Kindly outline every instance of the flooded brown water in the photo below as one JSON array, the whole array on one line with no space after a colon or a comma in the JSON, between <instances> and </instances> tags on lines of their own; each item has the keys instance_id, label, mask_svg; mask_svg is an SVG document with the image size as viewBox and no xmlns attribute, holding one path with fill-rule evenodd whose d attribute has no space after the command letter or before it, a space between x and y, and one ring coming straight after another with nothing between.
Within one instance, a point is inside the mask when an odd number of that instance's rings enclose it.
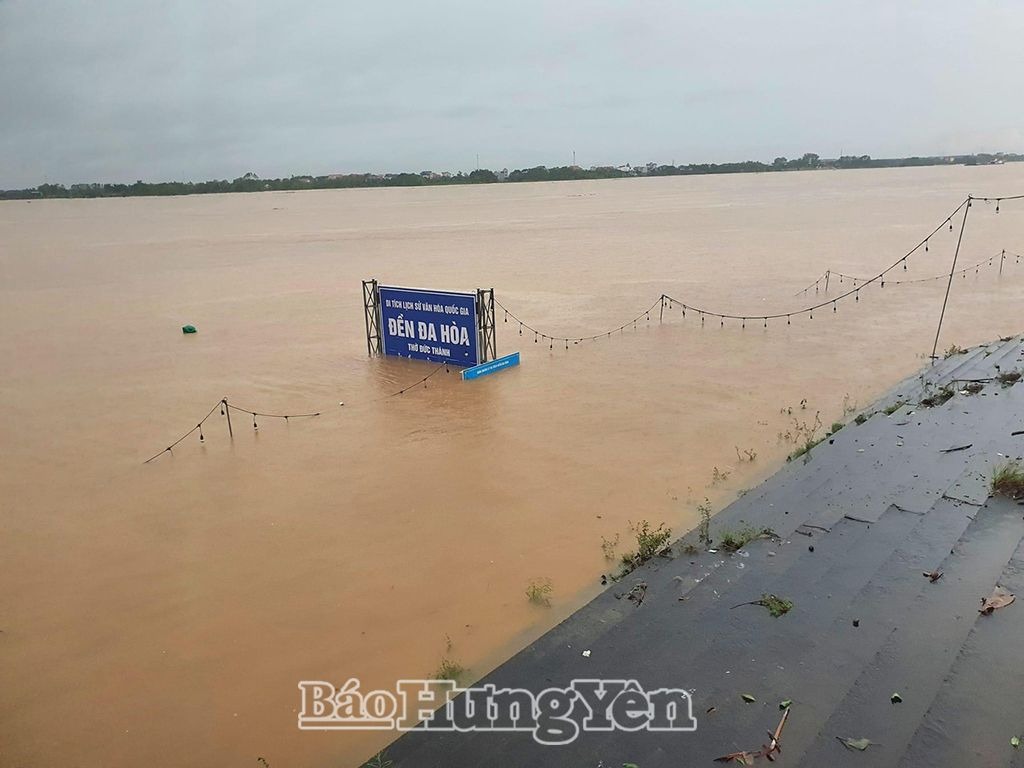
<instances>
[{"instance_id":1,"label":"flooded brown water","mask_svg":"<svg viewBox=\"0 0 1024 768\"><path fill-rule=\"evenodd\" d=\"M471 384L442 374L400 397L386 396L431 371L430 364L366 358L359 280L449 289L495 288L498 300L552 335L586 335L619 325L665 293L727 311L751 314L805 305L792 295L827 269L868 275L896 259L971 194L1024 193L1024 165L996 167L830 172L419 189L364 190L177 198L0 203L0 400L4 410L0 449L0 765L255 765L261 755L273 766L357 765L391 736L298 731L298 680L361 678L365 689L432 673L446 654L480 676L598 591L603 536L627 542L629 520L665 521L679 534L695 522L695 507L706 495L717 509L778 467L791 448L777 439L794 419L840 419L844 401L865 404L921 365L931 347L943 281L865 289L859 301L792 322L719 326L670 313L609 339L550 350L498 314L498 353L522 350L523 366ZM1024 265L1011 260L954 282L941 347L970 344L1020 331ZM1003 249L1024 251L1024 204L973 207L960 259L963 266ZM278 412L324 411L318 419L250 424L236 417L233 444L219 416L173 452L146 466L141 462L189 428L223 395L240 406ZM904 276L929 276L948 268L957 234L942 230ZM523 594L529 580L552 579L553 607L533 607ZM757 460L740 463L736 452L749 449Z\"/></svg>"}]
</instances>

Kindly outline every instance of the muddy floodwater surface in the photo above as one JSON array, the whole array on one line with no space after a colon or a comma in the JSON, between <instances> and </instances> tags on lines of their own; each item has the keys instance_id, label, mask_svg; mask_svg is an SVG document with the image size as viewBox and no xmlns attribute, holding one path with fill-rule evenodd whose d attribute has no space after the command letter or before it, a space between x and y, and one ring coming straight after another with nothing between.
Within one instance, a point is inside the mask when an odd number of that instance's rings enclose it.
<instances>
[{"instance_id":1,"label":"muddy floodwater surface","mask_svg":"<svg viewBox=\"0 0 1024 768\"><path fill-rule=\"evenodd\" d=\"M617 327L665 294L730 313L760 315L808 305L824 294L793 295L826 271L869 277L910 249L967 196L1024 193L1024 165L394 189L0 203L0 610L0 765L255 765L259 755L273 766L356 766L390 739L392 734L299 732L299 680L360 678L364 688L393 688L396 679L432 675L446 656L480 676L591 598L610 569L601 540L630 549L630 521L665 522L678 534L693 526L704 498L717 510L776 469L793 449L785 434L820 419L822 432L926 362L945 289L944 280L866 287L859 297L796 319L717 323L674 308L598 341L550 347L497 311L498 354L522 351L522 366L472 383L443 372L400 396L390 395L432 371L430 363L367 358L359 280L450 290L488 288L517 315L554 336L584 336ZM1024 203L974 204L968 220L959 265L997 258L954 282L939 351L1021 331L1024 264L1000 251L1024 252ZM245 408L280 413L322 412L314 419L251 423L235 415L233 442L219 414L170 454L141 463L193 426L223 396ZM959 228L942 228L893 280L948 272ZM550 579L552 606L531 605L524 593L532 579ZM833 274L828 296L853 287Z\"/></svg>"}]
</instances>

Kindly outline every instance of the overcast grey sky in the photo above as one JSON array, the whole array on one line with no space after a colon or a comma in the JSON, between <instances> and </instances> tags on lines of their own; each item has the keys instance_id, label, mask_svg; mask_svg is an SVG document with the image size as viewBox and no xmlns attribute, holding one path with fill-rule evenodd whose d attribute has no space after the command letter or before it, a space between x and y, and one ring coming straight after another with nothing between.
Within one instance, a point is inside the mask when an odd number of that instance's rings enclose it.
<instances>
[{"instance_id":1,"label":"overcast grey sky","mask_svg":"<svg viewBox=\"0 0 1024 768\"><path fill-rule=\"evenodd\" d=\"M1024 149L1024 4L1018 0L827 2L823 0L677 0L673 2L490 0L303 0L0 0L0 189L54 182L232 178L250 170L263 176L358 171L471 170L477 161L491 168L569 164L574 149L580 165L654 161L678 163L797 156L807 151L882 156Z\"/></svg>"}]
</instances>

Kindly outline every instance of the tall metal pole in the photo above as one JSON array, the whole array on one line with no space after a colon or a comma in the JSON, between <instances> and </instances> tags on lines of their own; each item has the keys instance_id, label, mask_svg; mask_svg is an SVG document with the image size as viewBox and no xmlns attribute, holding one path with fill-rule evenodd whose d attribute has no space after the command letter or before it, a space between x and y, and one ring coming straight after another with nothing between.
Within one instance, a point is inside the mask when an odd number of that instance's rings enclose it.
<instances>
[{"instance_id":1,"label":"tall metal pole","mask_svg":"<svg viewBox=\"0 0 1024 768\"><path fill-rule=\"evenodd\" d=\"M664 305L665 297L663 293L660 303L660 308L659 323L663 323Z\"/></svg>"},{"instance_id":2,"label":"tall metal pole","mask_svg":"<svg viewBox=\"0 0 1024 768\"><path fill-rule=\"evenodd\" d=\"M233 441L233 432L230 415L230 408L227 399L223 397L222 401L227 419L227 423L229 430L229 436Z\"/></svg>"},{"instance_id":3,"label":"tall metal pole","mask_svg":"<svg viewBox=\"0 0 1024 768\"><path fill-rule=\"evenodd\" d=\"M1000 262L999 275L1001 275L1003 270L1003 265L1005 258L1005 249L1002 249L1000 258Z\"/></svg>"},{"instance_id":4,"label":"tall metal pole","mask_svg":"<svg viewBox=\"0 0 1024 768\"><path fill-rule=\"evenodd\" d=\"M827 296L828 291L830 274L830 270L826 270L825 277L825 292Z\"/></svg>"},{"instance_id":5,"label":"tall metal pole","mask_svg":"<svg viewBox=\"0 0 1024 768\"><path fill-rule=\"evenodd\" d=\"M944 299L937 328L931 359L935 361L937 347L944 315L946 308L960 248L965 228L966 222L972 202L972 197L968 194L960 231L948 281Z\"/></svg>"}]
</instances>

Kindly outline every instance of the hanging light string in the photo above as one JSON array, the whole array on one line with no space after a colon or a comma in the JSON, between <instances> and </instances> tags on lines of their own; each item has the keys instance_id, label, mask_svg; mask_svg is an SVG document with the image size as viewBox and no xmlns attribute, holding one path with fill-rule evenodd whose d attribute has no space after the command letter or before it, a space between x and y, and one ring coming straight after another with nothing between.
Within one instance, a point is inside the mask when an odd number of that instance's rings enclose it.
<instances>
[{"instance_id":1,"label":"hanging light string","mask_svg":"<svg viewBox=\"0 0 1024 768\"><path fill-rule=\"evenodd\" d=\"M205 439L202 433L202 424L207 421L220 406L223 414L223 400L219 400L201 420L192 428L178 439L168 446L142 463L147 464L166 453L171 451L184 440L199 429L201 442Z\"/></svg>"},{"instance_id":2,"label":"hanging light string","mask_svg":"<svg viewBox=\"0 0 1024 768\"><path fill-rule=\"evenodd\" d=\"M813 311L831 306L835 312L839 302L853 296L855 301L859 301L859 290L877 282L884 288L887 274L901 267L906 270L907 259L922 250L928 252L930 240L943 228L953 231L953 219L963 211L964 215L974 200L996 203L997 208L1002 201L1024 199L1024 195L998 197L978 197L968 196L915 245L883 270L869 278L857 278L839 273L828 272L799 293L804 293L826 281L828 276L834 275L855 280L854 287L837 295L809 306L800 307L786 312L738 314L720 312L689 304L664 293L649 309L640 313L635 319L612 330L590 336L576 337L555 336L540 331L520 318L499 302L495 302L505 313L505 323L511 318L520 325L519 331L521 336L524 329L535 334L535 343L542 339L548 340L552 349L554 341L564 342L567 349L569 340L576 343L608 336L629 326L645 316L649 319L650 312L660 303L663 309L672 309L678 304L684 314L688 310L699 315L703 324L705 317L717 318L724 324L725 319L740 320L745 326L746 320L762 320L766 326L768 320L786 318L788 324L792 317L807 315L813 320ZM980 265L985 261L954 273L965 272ZM908 283L912 280L890 281L895 284ZM938 276L949 279L949 273Z\"/></svg>"},{"instance_id":3,"label":"hanging light string","mask_svg":"<svg viewBox=\"0 0 1024 768\"><path fill-rule=\"evenodd\" d=\"M1017 254L1005 251L1001 251L974 264L952 272L954 276L968 273L973 270L977 272L982 266L994 266L996 260L1005 257L1017 257ZM916 283L934 281L949 278L949 272L929 277L897 280L892 280L891 283L895 285ZM831 271L831 275L839 277L841 282L844 278L856 282L864 282L864 278L853 276L838 272Z\"/></svg>"},{"instance_id":4,"label":"hanging light string","mask_svg":"<svg viewBox=\"0 0 1024 768\"><path fill-rule=\"evenodd\" d=\"M768 314L756 313L745 315L722 313L691 305L667 295L663 296L663 300L669 301L669 309L678 303L684 311L689 310L700 314L702 325L705 317L719 318L723 326L726 319L739 320L745 325L747 320L762 320L767 328L767 320L785 318L788 325L792 317L806 314L812 320L814 311L831 305L834 313L837 308L837 303L852 296L859 302L859 291L863 288L877 282L884 288L887 274L901 266L906 270L906 262L908 258L923 247L927 252L929 240L944 226L953 232L953 219L962 211L965 219L973 201L995 202L997 214L1002 201L1024 199L1024 195L1007 196L995 198L977 197L969 195L941 223L905 254L877 274L860 282L851 289L813 305L789 311ZM946 273L945 278L951 281L953 273Z\"/></svg>"},{"instance_id":5,"label":"hanging light string","mask_svg":"<svg viewBox=\"0 0 1024 768\"><path fill-rule=\"evenodd\" d=\"M968 197L947 215L933 230L902 256L873 277L866 279L859 285L834 297L809 306L801 307L787 312L738 314L719 312L685 302L664 293L650 308L640 313L635 319L612 330L590 336L576 337L553 336L542 332L524 321L499 302L494 302L506 312L505 322L510 318L520 324L520 336L524 328L535 335L535 342L542 338L550 341L552 347L554 341L565 342L567 348L569 341L579 342L608 336L635 323L642 317L649 317L650 311L660 304L663 309L674 309L677 304L684 312L689 311L697 313L703 323L706 317L718 318L723 322L727 319L740 320L745 326L746 320L762 320L766 325L768 320L786 318L788 323L792 317L807 314L813 319L813 311L829 306L835 309L838 302L852 296L859 302L859 290L878 281L884 288L886 275L893 270L905 265L907 259L922 248L926 248L930 238L945 227L952 228L952 219L968 207L972 198ZM813 287L823 277L808 287Z\"/></svg>"},{"instance_id":6,"label":"hanging light string","mask_svg":"<svg viewBox=\"0 0 1024 768\"><path fill-rule=\"evenodd\" d=\"M567 349L569 342L577 343L609 337L614 333L623 331L631 325L635 327L637 322L644 317L649 321L651 312L663 302L660 296L651 306L626 323L612 329L595 334L580 336L559 336L542 332L532 325L523 320L495 298L495 304L504 311L506 324L510 319L519 324L519 335L523 335L524 328L527 332L534 334L534 342L538 344L541 339L549 341L549 346L553 348L554 341L564 343Z\"/></svg>"},{"instance_id":7,"label":"hanging light string","mask_svg":"<svg viewBox=\"0 0 1024 768\"><path fill-rule=\"evenodd\" d=\"M986 197L970 196L971 199L988 203L995 202L996 204L996 212L999 213L998 209L1001 202L1006 201L1011 201L1024 199L1024 194L1018 194L1018 195L994 197Z\"/></svg>"},{"instance_id":8,"label":"hanging light string","mask_svg":"<svg viewBox=\"0 0 1024 768\"><path fill-rule=\"evenodd\" d=\"M289 414L279 414L256 411L231 404L225 398L218 401L202 419L193 427L171 444L142 463L148 464L166 453L170 452L188 437L198 431L200 442L205 442L205 436L203 432L203 426L220 408L220 416L227 418L230 424L229 412L233 411L245 414L252 417L254 430L258 428L257 418L271 418L287 420L301 418L313 418L321 415L321 411L309 413ZM422 385L426 386L426 381L431 378L442 370L449 371L448 363L442 363L427 375L413 383L380 399L388 399Z\"/></svg>"},{"instance_id":9,"label":"hanging light string","mask_svg":"<svg viewBox=\"0 0 1024 768\"><path fill-rule=\"evenodd\" d=\"M813 289L817 290L822 282L826 281L826 274L822 274L819 278L809 285L801 290L793 294L794 297L802 295Z\"/></svg>"},{"instance_id":10,"label":"hanging light string","mask_svg":"<svg viewBox=\"0 0 1024 768\"><path fill-rule=\"evenodd\" d=\"M1021 254L1005 250L979 261L973 265L954 271L954 276L968 273L972 270L976 271L984 265L994 266L996 259L1004 260L1013 257L1016 263L1020 263ZM948 272L929 277L897 280L888 281L895 285L925 282L950 278ZM864 282L866 278L850 275L829 269L829 275L833 277L839 277L841 284L844 278L856 282ZM806 288L793 295L800 295L815 287L825 280L824 273L820 278Z\"/></svg>"},{"instance_id":11,"label":"hanging light string","mask_svg":"<svg viewBox=\"0 0 1024 768\"><path fill-rule=\"evenodd\" d=\"M205 442L205 436L202 430L204 423L213 416L216 410L220 409L220 416L227 418L230 430L230 414L232 410L252 416L254 430L258 428L257 417L274 418L287 420L295 418L310 418L319 416L321 412L296 414L274 414L255 411L230 404L223 398L217 402L203 418L191 429L170 445L148 459L142 463L147 464L166 453L170 452L185 439L198 430L200 442Z\"/></svg>"},{"instance_id":12,"label":"hanging light string","mask_svg":"<svg viewBox=\"0 0 1024 768\"><path fill-rule=\"evenodd\" d=\"M294 418L309 418L321 415L321 412L298 414L274 414L254 411L236 406L232 403L227 406L233 410L255 416L273 418L279 418L287 420Z\"/></svg>"},{"instance_id":13,"label":"hanging light string","mask_svg":"<svg viewBox=\"0 0 1024 768\"><path fill-rule=\"evenodd\" d=\"M443 369L444 369L447 374L449 370L447 363L442 363L425 376L416 382L388 395L387 398L389 398L404 394L408 390L416 388L421 384L426 388L426 382Z\"/></svg>"},{"instance_id":14,"label":"hanging light string","mask_svg":"<svg viewBox=\"0 0 1024 768\"><path fill-rule=\"evenodd\" d=\"M888 272L902 264L905 268L906 259L923 247L927 253L930 239L942 229L947 228L952 232L952 219L973 200L1003 200L1024 199L1024 195L999 198L978 198L970 196L966 198L925 237L898 260L874 277L861 281L866 285L882 277ZM825 280L827 275L840 275L840 273L828 271L815 281L795 295L800 295L807 292L813 288L817 288Z\"/></svg>"}]
</instances>

